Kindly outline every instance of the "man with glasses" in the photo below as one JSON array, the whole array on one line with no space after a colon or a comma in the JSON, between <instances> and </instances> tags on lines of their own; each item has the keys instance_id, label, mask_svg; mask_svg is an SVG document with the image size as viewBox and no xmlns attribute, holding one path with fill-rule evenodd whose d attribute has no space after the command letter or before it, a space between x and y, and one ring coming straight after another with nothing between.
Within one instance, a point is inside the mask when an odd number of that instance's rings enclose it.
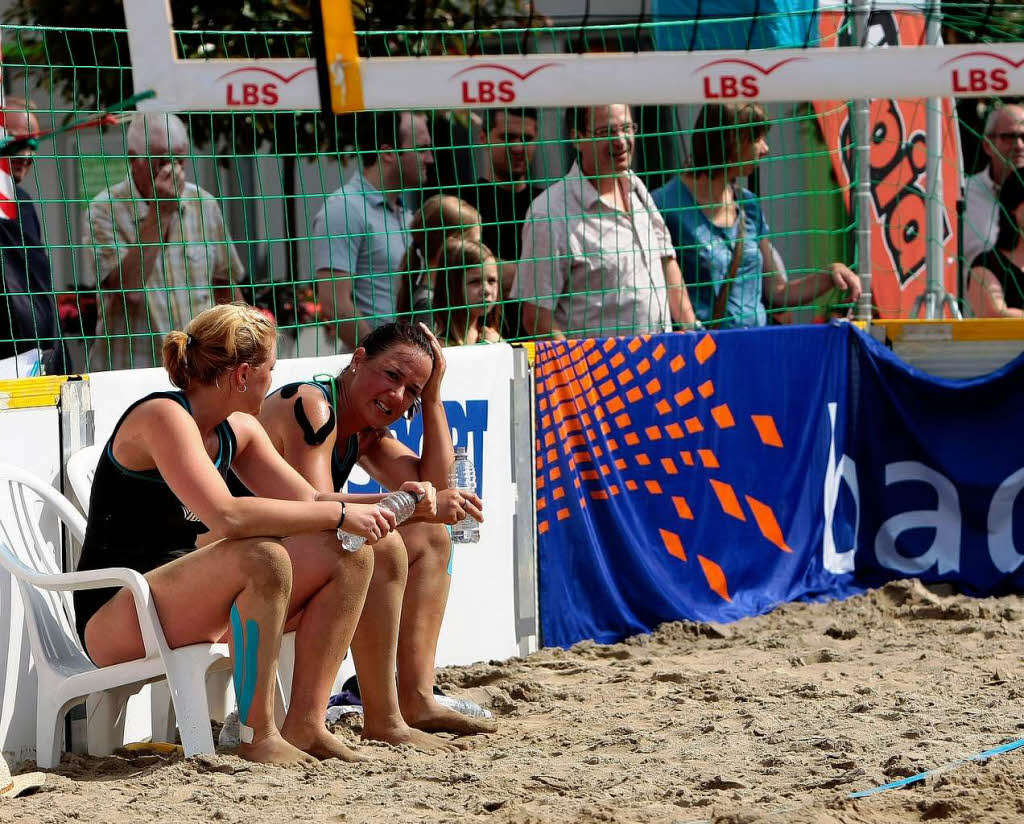
<instances>
[{"instance_id":1,"label":"man with glasses","mask_svg":"<svg viewBox=\"0 0 1024 824\"><path fill-rule=\"evenodd\" d=\"M219 204L209 192L186 180L186 162L192 150L185 122L173 114L151 113L134 117L126 133L129 176L95 196L83 218L82 235L85 246L86 270L94 272L101 302L96 339L90 349L87 370L142 368L160 364L164 333L183 328L191 318L215 304L242 298L237 286L246 274L228 231Z\"/></svg>"},{"instance_id":2,"label":"man with glasses","mask_svg":"<svg viewBox=\"0 0 1024 824\"><path fill-rule=\"evenodd\" d=\"M11 176L15 185L15 197L18 213L17 220L0 220L0 351L0 360L37 348L42 352L41 365L47 374L64 374L68 366L55 305L50 261L42 238L41 223L32 199L22 186L33 166L36 149L25 147L9 158ZM4 128L9 138L17 141L40 133L39 122L28 102L21 98L7 97L2 114Z\"/></svg>"},{"instance_id":3,"label":"man with glasses","mask_svg":"<svg viewBox=\"0 0 1024 824\"><path fill-rule=\"evenodd\" d=\"M1012 171L1024 169L1024 105L1008 104L991 109L986 121L982 148L989 161L982 171L967 178L964 189L965 207L963 227L963 265L969 268L976 257L994 247L998 231L998 204L999 188Z\"/></svg>"},{"instance_id":4,"label":"man with glasses","mask_svg":"<svg viewBox=\"0 0 1024 824\"><path fill-rule=\"evenodd\" d=\"M515 292L522 301L523 324L527 334L538 337L603 337L669 332L675 324L692 324L695 320L666 224L643 183L631 169L636 129L628 104L612 105L571 109L567 115L569 135L577 150L577 159L566 176L536 197L525 220Z\"/></svg>"}]
</instances>

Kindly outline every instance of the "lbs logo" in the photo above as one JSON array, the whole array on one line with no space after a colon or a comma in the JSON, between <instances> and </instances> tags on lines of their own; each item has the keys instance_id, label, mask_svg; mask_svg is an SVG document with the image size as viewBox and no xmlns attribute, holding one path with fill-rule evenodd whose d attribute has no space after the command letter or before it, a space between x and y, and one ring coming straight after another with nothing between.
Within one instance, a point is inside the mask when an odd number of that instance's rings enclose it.
<instances>
[{"instance_id":1,"label":"lbs logo","mask_svg":"<svg viewBox=\"0 0 1024 824\"><path fill-rule=\"evenodd\" d=\"M510 104L517 100L519 86L541 71L551 68L561 68L561 63L550 62L542 64L524 72L520 72L507 66L495 63L482 63L463 69L451 76L452 81L460 77L461 101L465 104Z\"/></svg>"},{"instance_id":2,"label":"lbs logo","mask_svg":"<svg viewBox=\"0 0 1024 824\"><path fill-rule=\"evenodd\" d=\"M961 65L952 69L950 79L953 92L961 94L967 93L984 94L1004 92L1009 88L1009 72L1017 70L1024 64L1024 60L1016 61L1000 53L985 51L973 51L955 57L942 65L946 66L968 60L976 65L970 66ZM982 65L977 65L980 57ZM991 62L996 61L999 65L995 65Z\"/></svg>"},{"instance_id":3,"label":"lbs logo","mask_svg":"<svg viewBox=\"0 0 1024 824\"><path fill-rule=\"evenodd\" d=\"M280 85L288 85L302 75L315 71L315 67L311 66L289 75L283 75L269 69L258 67L247 67L235 69L217 78L217 82L240 74L250 76L248 81L233 79L225 85L225 104L230 107L266 105L271 106L279 103L281 94ZM254 76L270 76L273 81L254 82Z\"/></svg>"},{"instance_id":4,"label":"lbs logo","mask_svg":"<svg viewBox=\"0 0 1024 824\"><path fill-rule=\"evenodd\" d=\"M765 67L747 60L728 58L712 61L697 68L692 74L704 73L702 80L702 91L705 100L729 100L757 98L761 93L761 82L783 66L793 62L801 62L806 59L793 57L786 59Z\"/></svg>"}]
</instances>

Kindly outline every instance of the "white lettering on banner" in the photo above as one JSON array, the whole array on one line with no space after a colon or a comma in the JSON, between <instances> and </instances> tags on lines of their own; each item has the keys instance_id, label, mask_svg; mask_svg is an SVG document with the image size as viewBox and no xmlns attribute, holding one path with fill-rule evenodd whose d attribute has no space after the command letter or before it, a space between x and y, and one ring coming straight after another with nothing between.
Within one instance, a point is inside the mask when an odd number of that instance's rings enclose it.
<instances>
[{"instance_id":1,"label":"white lettering on banner","mask_svg":"<svg viewBox=\"0 0 1024 824\"><path fill-rule=\"evenodd\" d=\"M882 524L875 541L875 554L881 565L909 574L918 574L936 566L939 574L959 571L961 535L961 521L958 496L955 486L942 474L917 461L903 461L885 465L885 487L906 482L921 482L930 484L938 494L938 504L935 510L915 510L894 515ZM904 556L896 546L896 540L902 532L920 528L935 528L935 534L927 551L917 556Z\"/></svg>"},{"instance_id":2,"label":"white lettering on banner","mask_svg":"<svg viewBox=\"0 0 1024 824\"><path fill-rule=\"evenodd\" d=\"M918 461L902 461L885 464L885 488L908 482L926 483L934 489L938 499L935 509L900 512L884 520L875 536L874 545L875 556L881 566L906 574L921 574L935 567L939 575L959 571L962 551L962 516L957 488L945 475ZM861 501L855 460L842 453L837 460L835 432L837 404L831 401L827 406L830 425L830 442L823 486L824 526L822 557L824 569L835 574L853 573L861 519ZM1014 544L1014 507L1024 488L1024 466L1011 474L996 488L989 506L987 522L988 549L993 565L1003 574L1013 574L1024 562L1024 553L1018 552ZM843 482L847 485L854 501L852 546L841 550L835 545L834 526L839 495ZM896 545L901 534L914 529L933 529L935 533L927 551L912 556L904 555Z\"/></svg>"},{"instance_id":3,"label":"white lettering on banner","mask_svg":"<svg viewBox=\"0 0 1024 824\"><path fill-rule=\"evenodd\" d=\"M994 565L1002 572L1008 574L1013 573L1024 560L1024 556L1016 551L1013 541L1013 511L1015 502L1024 487L1024 466L1003 481L994 494L989 510L987 522L989 541L989 551Z\"/></svg>"},{"instance_id":4,"label":"white lettering on banner","mask_svg":"<svg viewBox=\"0 0 1024 824\"><path fill-rule=\"evenodd\" d=\"M826 570L835 574L843 574L853 572L859 529L860 502L858 482L854 461L847 455L842 453L837 463L835 459L835 428L837 405L834 401L827 405L830 422L830 440L824 487L824 514L823 561ZM842 482L847 484L855 503L853 522L854 528L852 546L841 551L837 550L833 530L835 512Z\"/></svg>"}]
</instances>

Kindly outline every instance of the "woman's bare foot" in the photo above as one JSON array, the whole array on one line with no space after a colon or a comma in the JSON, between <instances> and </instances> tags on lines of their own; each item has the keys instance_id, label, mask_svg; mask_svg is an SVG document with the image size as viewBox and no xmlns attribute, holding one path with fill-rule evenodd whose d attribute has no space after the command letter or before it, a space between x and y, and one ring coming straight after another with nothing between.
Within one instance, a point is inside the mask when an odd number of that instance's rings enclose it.
<instances>
[{"instance_id":1,"label":"woman's bare foot","mask_svg":"<svg viewBox=\"0 0 1024 824\"><path fill-rule=\"evenodd\" d=\"M325 760L336 758L348 762L360 762L369 760L368 756L346 746L339 738L324 727L315 730L301 729L290 729L287 722L282 729L282 736L293 745L316 759Z\"/></svg>"},{"instance_id":2,"label":"woman's bare foot","mask_svg":"<svg viewBox=\"0 0 1024 824\"><path fill-rule=\"evenodd\" d=\"M439 704L433 699L410 711L403 707L403 714L409 725L425 732L432 733L440 732L463 736L494 733L498 728L494 722L481 718L467 716Z\"/></svg>"},{"instance_id":3,"label":"woman's bare foot","mask_svg":"<svg viewBox=\"0 0 1024 824\"><path fill-rule=\"evenodd\" d=\"M366 740L380 741L388 744L397 745L407 744L424 751L454 751L466 749L467 745L461 742L448 741L414 728L404 723L377 727L364 723L362 738Z\"/></svg>"},{"instance_id":4,"label":"woman's bare foot","mask_svg":"<svg viewBox=\"0 0 1024 824\"><path fill-rule=\"evenodd\" d=\"M237 754L242 758L253 762L286 765L304 764L310 765L319 763L315 758L285 740L275 729L274 731L264 737L249 743L240 743L237 749Z\"/></svg>"}]
</instances>

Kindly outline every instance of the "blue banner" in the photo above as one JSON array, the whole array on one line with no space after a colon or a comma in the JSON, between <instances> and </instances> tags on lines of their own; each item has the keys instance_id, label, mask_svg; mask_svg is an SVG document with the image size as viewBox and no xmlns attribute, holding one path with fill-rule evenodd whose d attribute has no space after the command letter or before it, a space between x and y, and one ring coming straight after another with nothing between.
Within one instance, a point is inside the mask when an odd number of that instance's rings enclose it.
<instances>
[{"instance_id":1,"label":"blue banner","mask_svg":"<svg viewBox=\"0 0 1024 824\"><path fill-rule=\"evenodd\" d=\"M952 581L965 592L981 595L1002 594L1023 589L1024 533L1024 355L988 376L969 380L946 380L929 376L904 364L895 354L870 337L858 332L852 366L852 402L846 439L848 447L837 461L842 467L833 472L836 506L829 514L837 544L828 565L838 570L854 567L858 581L873 586L893 578L912 576L928 581Z\"/></svg>"},{"instance_id":2,"label":"blue banner","mask_svg":"<svg viewBox=\"0 0 1024 824\"><path fill-rule=\"evenodd\" d=\"M816 0L653 0L651 11L652 20L662 24L653 28L656 49L670 51L744 49L749 50L814 47L820 43Z\"/></svg>"},{"instance_id":3,"label":"blue banner","mask_svg":"<svg viewBox=\"0 0 1024 824\"><path fill-rule=\"evenodd\" d=\"M848 405L850 327L837 325L539 343L535 366L537 394L537 493L541 618L544 643L565 646L587 638L609 643L677 619L731 621L798 598L847 594L851 576L825 568L826 485L846 448L844 411ZM832 501L832 513L844 514L842 502ZM842 539L844 525L829 524Z\"/></svg>"}]
</instances>

